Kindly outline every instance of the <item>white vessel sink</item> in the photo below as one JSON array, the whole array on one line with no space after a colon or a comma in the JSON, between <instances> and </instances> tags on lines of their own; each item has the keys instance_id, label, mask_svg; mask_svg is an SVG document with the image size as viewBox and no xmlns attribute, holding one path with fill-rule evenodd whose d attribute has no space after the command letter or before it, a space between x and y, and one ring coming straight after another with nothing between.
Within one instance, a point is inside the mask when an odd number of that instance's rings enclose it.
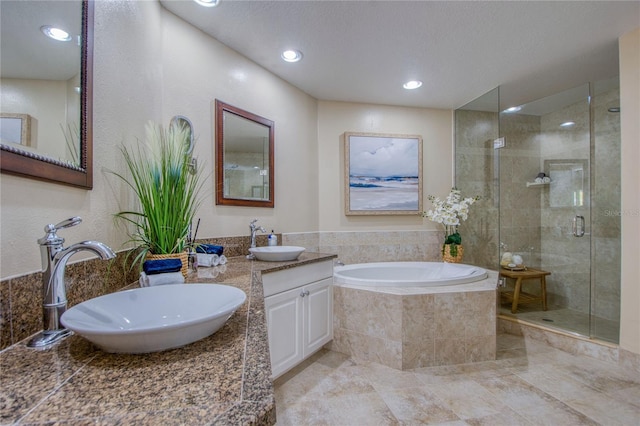
<instances>
[{"instance_id":1,"label":"white vessel sink","mask_svg":"<svg viewBox=\"0 0 640 426\"><path fill-rule=\"evenodd\" d=\"M305 249L304 247L292 246L266 246L262 247L250 248L249 250L258 260L267 261L289 261L297 259L298 257Z\"/></svg>"},{"instance_id":2,"label":"white vessel sink","mask_svg":"<svg viewBox=\"0 0 640 426\"><path fill-rule=\"evenodd\" d=\"M216 332L246 300L246 294L240 289L230 286L215 284L175 284L169 285L141 288L117 292L91 299L74 306L66 311L61 318L61 323L107 352L116 353L142 353L155 352L178 347L197 341Z\"/></svg>"}]
</instances>

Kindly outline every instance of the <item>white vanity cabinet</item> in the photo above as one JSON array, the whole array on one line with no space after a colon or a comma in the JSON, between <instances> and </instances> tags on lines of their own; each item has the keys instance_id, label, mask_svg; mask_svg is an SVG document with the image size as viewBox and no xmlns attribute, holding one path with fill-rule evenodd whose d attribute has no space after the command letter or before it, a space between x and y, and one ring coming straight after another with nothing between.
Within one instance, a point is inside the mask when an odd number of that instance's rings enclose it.
<instances>
[{"instance_id":1,"label":"white vanity cabinet","mask_svg":"<svg viewBox=\"0 0 640 426\"><path fill-rule=\"evenodd\" d=\"M262 278L265 297L265 307L273 378L277 377L296 365L319 349L333 338L333 299L332 295L333 273L333 261L329 260L269 273L263 273Z\"/></svg>"}]
</instances>

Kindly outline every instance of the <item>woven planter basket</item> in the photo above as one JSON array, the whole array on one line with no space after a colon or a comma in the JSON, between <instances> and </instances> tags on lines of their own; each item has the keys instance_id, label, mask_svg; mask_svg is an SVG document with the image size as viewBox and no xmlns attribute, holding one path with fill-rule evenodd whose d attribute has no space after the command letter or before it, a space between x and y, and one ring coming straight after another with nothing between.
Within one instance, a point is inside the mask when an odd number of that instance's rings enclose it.
<instances>
[{"instance_id":1,"label":"woven planter basket","mask_svg":"<svg viewBox=\"0 0 640 426\"><path fill-rule=\"evenodd\" d=\"M146 257L147 260L168 259L172 259L177 258L181 260L182 266L180 271L185 278L186 279L188 271L188 253L185 251L180 253L166 254L154 254L148 253Z\"/></svg>"},{"instance_id":2,"label":"woven planter basket","mask_svg":"<svg viewBox=\"0 0 640 426\"><path fill-rule=\"evenodd\" d=\"M451 244L444 244L442 250L442 258L444 262L453 263L461 263L463 258L464 250L463 245L457 245L457 256L452 256L450 251L451 249Z\"/></svg>"}]
</instances>

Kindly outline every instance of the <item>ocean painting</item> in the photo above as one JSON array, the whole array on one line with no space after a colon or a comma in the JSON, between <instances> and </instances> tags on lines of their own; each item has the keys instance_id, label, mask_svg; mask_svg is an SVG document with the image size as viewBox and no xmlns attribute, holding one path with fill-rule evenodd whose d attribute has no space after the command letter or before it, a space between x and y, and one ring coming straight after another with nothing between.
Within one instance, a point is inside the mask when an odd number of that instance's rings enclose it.
<instances>
[{"instance_id":1,"label":"ocean painting","mask_svg":"<svg viewBox=\"0 0 640 426\"><path fill-rule=\"evenodd\" d=\"M348 181L346 214L416 214L422 210L422 193L421 177L422 155L422 140L420 136L384 135L346 133L345 138L346 177Z\"/></svg>"}]
</instances>

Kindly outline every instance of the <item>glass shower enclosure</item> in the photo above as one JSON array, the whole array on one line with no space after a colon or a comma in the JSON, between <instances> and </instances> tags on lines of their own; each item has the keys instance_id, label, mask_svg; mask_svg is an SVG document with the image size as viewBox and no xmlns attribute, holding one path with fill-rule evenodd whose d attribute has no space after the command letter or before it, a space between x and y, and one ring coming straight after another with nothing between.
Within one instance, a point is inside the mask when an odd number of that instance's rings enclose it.
<instances>
[{"instance_id":1,"label":"glass shower enclosure","mask_svg":"<svg viewBox=\"0 0 640 426\"><path fill-rule=\"evenodd\" d=\"M523 281L521 302L512 313L513 279L507 278L501 288L500 315L561 330L579 335L617 343L619 332L620 280L620 159L619 90L617 78L582 85L546 97L515 105L505 105L503 99L509 98L497 88L457 110L455 114L455 145L456 186L466 194L479 194L483 198L473 207L473 213L460 229L465 245L465 262L498 270L504 254L521 256L525 268L549 272L546 281L547 311L542 309L540 280Z\"/></svg>"}]
</instances>

